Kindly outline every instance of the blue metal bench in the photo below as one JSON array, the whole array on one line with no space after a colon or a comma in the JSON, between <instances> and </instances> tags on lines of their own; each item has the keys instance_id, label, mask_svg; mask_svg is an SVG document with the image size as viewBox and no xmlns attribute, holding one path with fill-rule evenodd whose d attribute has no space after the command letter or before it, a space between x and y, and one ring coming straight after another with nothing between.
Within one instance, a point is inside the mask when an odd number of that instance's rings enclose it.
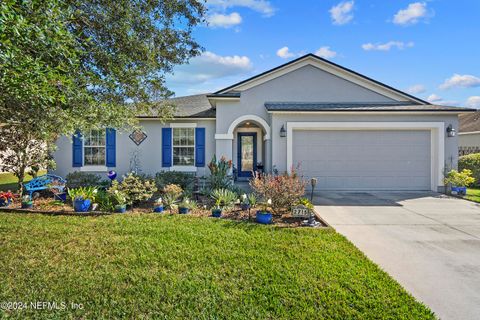
<instances>
[{"instance_id":1,"label":"blue metal bench","mask_svg":"<svg viewBox=\"0 0 480 320\"><path fill-rule=\"evenodd\" d=\"M44 174L46 175L39 176L33 179L24 185L25 189L29 194L31 198L33 193L33 192L37 191L54 189L58 190L59 193L63 193L65 188L66 180L59 176L51 174Z\"/></svg>"}]
</instances>

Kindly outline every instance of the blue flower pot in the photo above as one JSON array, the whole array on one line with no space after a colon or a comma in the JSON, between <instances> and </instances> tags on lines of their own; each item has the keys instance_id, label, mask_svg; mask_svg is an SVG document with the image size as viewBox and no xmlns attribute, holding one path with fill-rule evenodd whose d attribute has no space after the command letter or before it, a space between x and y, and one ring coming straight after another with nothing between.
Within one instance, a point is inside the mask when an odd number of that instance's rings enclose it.
<instances>
[{"instance_id":1,"label":"blue flower pot","mask_svg":"<svg viewBox=\"0 0 480 320\"><path fill-rule=\"evenodd\" d=\"M160 213L164 211L164 206L162 205L160 206L156 206L154 207L153 212Z\"/></svg>"},{"instance_id":2,"label":"blue flower pot","mask_svg":"<svg viewBox=\"0 0 480 320\"><path fill-rule=\"evenodd\" d=\"M59 200L63 202L66 202L67 195L66 193L62 193L60 194L56 194L55 197Z\"/></svg>"},{"instance_id":3,"label":"blue flower pot","mask_svg":"<svg viewBox=\"0 0 480 320\"><path fill-rule=\"evenodd\" d=\"M89 209L91 204L91 200L87 199L83 200L74 200L73 205L74 203L74 208L75 212L87 212Z\"/></svg>"},{"instance_id":4,"label":"blue flower pot","mask_svg":"<svg viewBox=\"0 0 480 320\"><path fill-rule=\"evenodd\" d=\"M29 209L33 208L33 202L31 201L29 202L22 202L21 207L23 209Z\"/></svg>"},{"instance_id":5,"label":"blue flower pot","mask_svg":"<svg viewBox=\"0 0 480 320\"><path fill-rule=\"evenodd\" d=\"M6 200L2 198L1 200L0 198L0 207L7 207L12 203L12 199L10 199Z\"/></svg>"},{"instance_id":6,"label":"blue flower pot","mask_svg":"<svg viewBox=\"0 0 480 320\"><path fill-rule=\"evenodd\" d=\"M115 208L115 212L120 213L125 213L126 211L126 205L116 205Z\"/></svg>"},{"instance_id":7,"label":"blue flower pot","mask_svg":"<svg viewBox=\"0 0 480 320\"><path fill-rule=\"evenodd\" d=\"M273 216L272 215L270 212L266 212L258 211L256 213L256 222L260 223L261 224L271 224Z\"/></svg>"},{"instance_id":8,"label":"blue flower pot","mask_svg":"<svg viewBox=\"0 0 480 320\"><path fill-rule=\"evenodd\" d=\"M451 191L452 189L452 193L456 193L458 195L466 195L467 187L458 187L452 186Z\"/></svg>"},{"instance_id":9,"label":"blue flower pot","mask_svg":"<svg viewBox=\"0 0 480 320\"><path fill-rule=\"evenodd\" d=\"M190 210L189 208L181 207L178 208L180 214L188 214Z\"/></svg>"},{"instance_id":10,"label":"blue flower pot","mask_svg":"<svg viewBox=\"0 0 480 320\"><path fill-rule=\"evenodd\" d=\"M222 211L222 209L218 209L218 208L216 209L212 209L212 217L221 217Z\"/></svg>"}]
</instances>

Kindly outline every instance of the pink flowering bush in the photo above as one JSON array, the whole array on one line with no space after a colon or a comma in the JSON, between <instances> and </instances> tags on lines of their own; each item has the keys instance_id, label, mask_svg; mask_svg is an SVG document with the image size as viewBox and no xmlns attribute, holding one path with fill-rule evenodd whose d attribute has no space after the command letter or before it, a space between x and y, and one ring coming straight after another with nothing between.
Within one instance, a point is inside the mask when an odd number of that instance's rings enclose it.
<instances>
[{"instance_id":1,"label":"pink flowering bush","mask_svg":"<svg viewBox=\"0 0 480 320\"><path fill-rule=\"evenodd\" d=\"M255 173L253 177L250 181L250 185L254 192L265 200L271 199L272 203L271 208L275 213L279 213L283 211L289 211L292 205L296 204L304 195L305 191L306 182L300 177L293 168L291 173L285 173L280 175Z\"/></svg>"}]
</instances>

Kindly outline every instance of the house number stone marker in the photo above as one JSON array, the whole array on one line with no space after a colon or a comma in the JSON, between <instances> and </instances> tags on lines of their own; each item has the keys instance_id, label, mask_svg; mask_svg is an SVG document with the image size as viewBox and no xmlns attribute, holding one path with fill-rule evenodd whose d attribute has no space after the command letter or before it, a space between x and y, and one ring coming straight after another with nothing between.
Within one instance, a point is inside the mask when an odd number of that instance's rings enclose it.
<instances>
[{"instance_id":1,"label":"house number stone marker","mask_svg":"<svg viewBox=\"0 0 480 320\"><path fill-rule=\"evenodd\" d=\"M311 215L310 209L303 205L298 205L292 208L292 216L298 218L309 218Z\"/></svg>"}]
</instances>

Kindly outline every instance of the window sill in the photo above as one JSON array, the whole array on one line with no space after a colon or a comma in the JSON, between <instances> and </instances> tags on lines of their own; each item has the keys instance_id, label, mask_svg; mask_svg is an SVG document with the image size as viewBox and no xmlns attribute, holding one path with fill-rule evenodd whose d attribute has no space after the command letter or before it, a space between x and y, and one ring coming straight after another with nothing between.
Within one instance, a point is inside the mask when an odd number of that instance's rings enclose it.
<instances>
[{"instance_id":1,"label":"window sill","mask_svg":"<svg viewBox=\"0 0 480 320\"><path fill-rule=\"evenodd\" d=\"M105 166L97 165L87 165L89 166L84 166L80 167L80 171L93 172L107 172L108 170L109 169Z\"/></svg>"},{"instance_id":2,"label":"window sill","mask_svg":"<svg viewBox=\"0 0 480 320\"><path fill-rule=\"evenodd\" d=\"M172 166L171 169L171 171L189 172L195 172L197 171L197 167L193 166Z\"/></svg>"}]
</instances>

